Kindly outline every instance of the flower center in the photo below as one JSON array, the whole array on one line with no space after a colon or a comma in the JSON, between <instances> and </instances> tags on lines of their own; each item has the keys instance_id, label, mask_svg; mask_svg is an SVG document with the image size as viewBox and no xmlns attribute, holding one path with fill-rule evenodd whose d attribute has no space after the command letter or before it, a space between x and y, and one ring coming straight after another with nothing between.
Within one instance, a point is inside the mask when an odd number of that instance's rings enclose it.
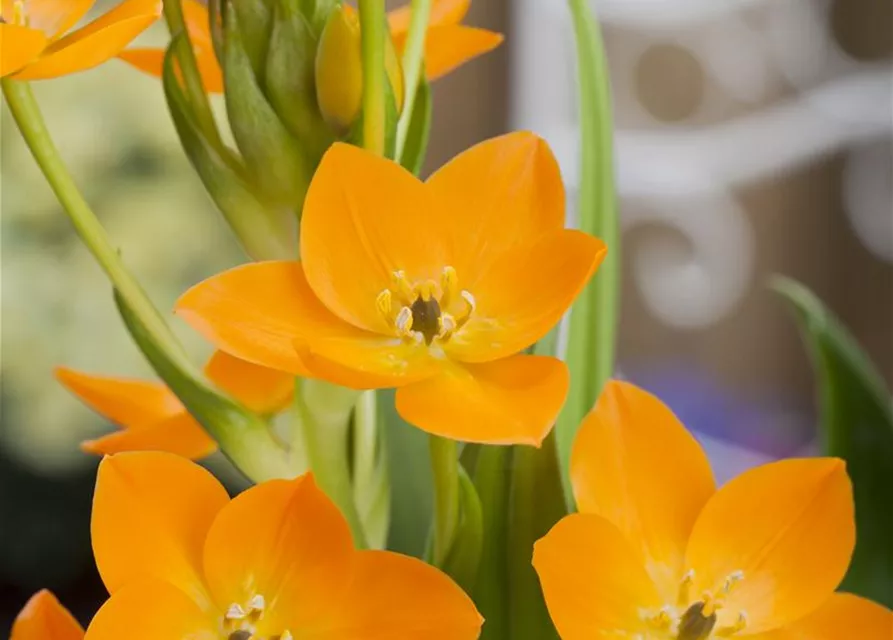
<instances>
[{"instance_id":1,"label":"flower center","mask_svg":"<svg viewBox=\"0 0 893 640\"><path fill-rule=\"evenodd\" d=\"M744 578L743 572L736 571L729 575L715 591L702 593L699 599L692 598L690 594L695 575L691 569L684 577L680 585L676 604L663 607L658 613L643 614L643 619L663 638L670 640L705 640L727 638L735 635L747 627L747 614L743 611L739 611L735 624L717 627L718 621L717 612L724 608L726 598Z\"/></svg>"},{"instance_id":2,"label":"flower center","mask_svg":"<svg viewBox=\"0 0 893 640\"><path fill-rule=\"evenodd\" d=\"M223 640L294 640L293 635L287 630L278 635L262 637L256 634L257 623L263 618L265 606L265 598L258 593L250 599L246 605L235 603L231 604L223 618Z\"/></svg>"},{"instance_id":3,"label":"flower center","mask_svg":"<svg viewBox=\"0 0 893 640\"><path fill-rule=\"evenodd\" d=\"M458 279L455 268L448 266L443 269L440 283L430 280L411 284L402 270L392 273L392 285L380 293L376 300L376 306L388 324L399 337L409 341L430 346L435 341L444 343L467 322L475 308L474 297L466 290L459 288Z\"/></svg>"}]
</instances>

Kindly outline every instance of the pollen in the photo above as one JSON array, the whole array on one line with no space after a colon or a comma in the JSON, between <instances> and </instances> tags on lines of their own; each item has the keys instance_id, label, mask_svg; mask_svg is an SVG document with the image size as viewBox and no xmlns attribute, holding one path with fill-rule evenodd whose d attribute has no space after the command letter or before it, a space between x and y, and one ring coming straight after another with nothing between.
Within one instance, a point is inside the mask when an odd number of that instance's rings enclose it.
<instances>
[{"instance_id":1,"label":"pollen","mask_svg":"<svg viewBox=\"0 0 893 640\"><path fill-rule=\"evenodd\" d=\"M380 292L375 301L378 312L394 330L396 335L409 342L430 346L436 342L445 343L467 322L475 308L475 298L469 291L460 289L459 277L454 267L446 266L442 271L440 282L429 279L413 283L408 280L404 270L393 271L390 287Z\"/></svg>"}]
</instances>

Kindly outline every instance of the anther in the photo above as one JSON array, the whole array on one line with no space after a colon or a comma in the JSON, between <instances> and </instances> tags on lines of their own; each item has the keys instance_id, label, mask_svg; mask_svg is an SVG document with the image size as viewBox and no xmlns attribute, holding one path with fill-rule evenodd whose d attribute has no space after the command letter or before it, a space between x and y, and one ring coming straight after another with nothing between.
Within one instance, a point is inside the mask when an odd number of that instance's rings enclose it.
<instances>
[{"instance_id":1,"label":"anther","mask_svg":"<svg viewBox=\"0 0 893 640\"><path fill-rule=\"evenodd\" d=\"M647 618L647 621L650 626L657 630L666 630L671 627L673 620L669 607L663 607L658 613Z\"/></svg>"},{"instance_id":2,"label":"anther","mask_svg":"<svg viewBox=\"0 0 893 640\"><path fill-rule=\"evenodd\" d=\"M12 24L20 26L29 26L29 19L25 0L14 0L13 7Z\"/></svg>"},{"instance_id":3,"label":"anther","mask_svg":"<svg viewBox=\"0 0 893 640\"><path fill-rule=\"evenodd\" d=\"M265 600L262 594L258 594L253 596L249 602L249 610L253 612L262 612L265 607Z\"/></svg>"},{"instance_id":4,"label":"anther","mask_svg":"<svg viewBox=\"0 0 893 640\"><path fill-rule=\"evenodd\" d=\"M730 637L744 630L748 625L748 617L745 611L740 611L735 623L732 626L719 628L714 634L718 637Z\"/></svg>"},{"instance_id":5,"label":"anther","mask_svg":"<svg viewBox=\"0 0 893 640\"><path fill-rule=\"evenodd\" d=\"M458 276L456 270L451 266L446 266L442 271L441 286L442 290L441 305L442 309L449 309L458 292Z\"/></svg>"},{"instance_id":6,"label":"anther","mask_svg":"<svg viewBox=\"0 0 893 640\"><path fill-rule=\"evenodd\" d=\"M414 296L412 286L403 270L399 270L392 273L392 279L394 292L398 295L400 302L405 305L411 304Z\"/></svg>"},{"instance_id":7,"label":"anther","mask_svg":"<svg viewBox=\"0 0 893 640\"><path fill-rule=\"evenodd\" d=\"M408 335L411 331L413 324L413 312L409 307L404 306L399 311L395 320L396 327L401 334L402 335Z\"/></svg>"},{"instance_id":8,"label":"anther","mask_svg":"<svg viewBox=\"0 0 893 640\"><path fill-rule=\"evenodd\" d=\"M376 306L380 314L388 320L391 318L392 308L392 294L389 289L385 289L376 297Z\"/></svg>"},{"instance_id":9,"label":"anther","mask_svg":"<svg viewBox=\"0 0 893 640\"><path fill-rule=\"evenodd\" d=\"M248 614L239 604L231 604L224 616L226 620L242 620L246 618Z\"/></svg>"},{"instance_id":10,"label":"anther","mask_svg":"<svg viewBox=\"0 0 893 640\"><path fill-rule=\"evenodd\" d=\"M728 576L725 580L722 588L722 592L724 595L728 595L736 584L737 583L744 579L744 574L742 570L737 570Z\"/></svg>"},{"instance_id":11,"label":"anther","mask_svg":"<svg viewBox=\"0 0 893 640\"><path fill-rule=\"evenodd\" d=\"M682 606L687 605L690 600L690 590L695 578L695 573L693 569L689 569L684 575L680 583L679 591L677 601L677 605Z\"/></svg>"}]
</instances>

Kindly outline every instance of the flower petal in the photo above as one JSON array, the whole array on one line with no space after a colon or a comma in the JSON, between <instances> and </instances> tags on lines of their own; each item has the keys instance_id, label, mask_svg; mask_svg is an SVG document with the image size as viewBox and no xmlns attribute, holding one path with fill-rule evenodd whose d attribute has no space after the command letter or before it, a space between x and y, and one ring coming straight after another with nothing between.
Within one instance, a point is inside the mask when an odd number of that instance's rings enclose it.
<instances>
[{"instance_id":1,"label":"flower petal","mask_svg":"<svg viewBox=\"0 0 893 640\"><path fill-rule=\"evenodd\" d=\"M525 444L539 446L551 429L567 394L569 379L566 365L556 358L519 355L487 363L445 367L441 375L397 389L396 408L404 419L430 433L458 440L491 444Z\"/></svg>"},{"instance_id":2,"label":"flower petal","mask_svg":"<svg viewBox=\"0 0 893 640\"><path fill-rule=\"evenodd\" d=\"M478 279L485 275L491 265L508 252L519 247L527 247L545 235L563 229L565 218L565 195L558 164L545 141L533 133L515 132L484 141L462 152L434 173L425 183L425 188L442 212L438 224L450 249L450 265L456 269L461 287L472 290ZM516 280L512 282L517 288L520 283Z\"/></svg>"},{"instance_id":3,"label":"flower petal","mask_svg":"<svg viewBox=\"0 0 893 640\"><path fill-rule=\"evenodd\" d=\"M429 27L426 37L424 52L425 75L430 82L436 81L471 60L497 48L504 40L503 35L489 30L458 25ZM402 51L404 44L402 40L394 43L398 51Z\"/></svg>"},{"instance_id":4,"label":"flower petal","mask_svg":"<svg viewBox=\"0 0 893 640\"><path fill-rule=\"evenodd\" d=\"M686 547L692 528L704 505L716 489L708 459L699 445L671 411L659 399L629 383L611 380L605 387L594 409L584 420L574 442L571 458L571 478L578 507L581 512L599 515L614 524L641 553L647 570L667 603L675 600L684 568Z\"/></svg>"},{"instance_id":5,"label":"flower petal","mask_svg":"<svg viewBox=\"0 0 893 640\"><path fill-rule=\"evenodd\" d=\"M435 0L432 4L428 26L447 25L459 24L467 14L472 0ZM411 17L411 5L407 4L387 13L389 28L393 37L404 35L409 29Z\"/></svg>"},{"instance_id":6,"label":"flower petal","mask_svg":"<svg viewBox=\"0 0 893 640\"><path fill-rule=\"evenodd\" d=\"M202 610L189 596L174 585L160 580L144 580L129 584L112 595L95 615L87 631L86 640L155 640L166 639L219 640L215 629L219 624L211 612Z\"/></svg>"},{"instance_id":7,"label":"flower petal","mask_svg":"<svg viewBox=\"0 0 893 640\"><path fill-rule=\"evenodd\" d=\"M131 451L161 451L192 459L201 459L213 453L217 448L216 442L209 436L193 417L185 411L153 424L129 428L92 440L81 442L81 449L88 453L107 455Z\"/></svg>"},{"instance_id":8,"label":"flower petal","mask_svg":"<svg viewBox=\"0 0 893 640\"><path fill-rule=\"evenodd\" d=\"M184 408L174 393L162 383L121 378L95 376L63 367L57 367L54 372L56 379L89 407L117 425L130 428L150 425L184 412Z\"/></svg>"},{"instance_id":9,"label":"flower petal","mask_svg":"<svg viewBox=\"0 0 893 640\"><path fill-rule=\"evenodd\" d=\"M376 333L394 333L376 306L376 299L383 290L393 286L393 273L403 271L411 283L431 279L439 282L446 257L435 227L437 214L421 182L398 164L351 145L336 142L325 154L312 180L305 202L301 225L301 254L307 279L312 289L326 307L345 321Z\"/></svg>"},{"instance_id":10,"label":"flower petal","mask_svg":"<svg viewBox=\"0 0 893 640\"><path fill-rule=\"evenodd\" d=\"M93 506L91 529L95 559L102 579L112 596L127 584L154 578L168 581L183 590L202 607L209 602L202 580L202 547L213 520L228 501L227 492L212 475L200 466L174 455L156 452L132 452L104 458L99 468Z\"/></svg>"},{"instance_id":11,"label":"flower petal","mask_svg":"<svg viewBox=\"0 0 893 640\"><path fill-rule=\"evenodd\" d=\"M205 90L209 93L222 93L224 88L223 75L214 50L210 31L208 11L204 4L193 0L185 0L182 5L185 22L196 57L197 64ZM164 49L151 48L126 49L117 56L137 69L156 77L161 77L163 72Z\"/></svg>"},{"instance_id":12,"label":"flower petal","mask_svg":"<svg viewBox=\"0 0 893 640\"><path fill-rule=\"evenodd\" d=\"M269 261L242 265L212 277L194 286L179 299L176 306L176 313L217 347L240 359L298 376L310 376L309 372L299 356L294 343L298 339L335 337L365 339L371 335L345 323L327 310L309 288L301 263L296 261Z\"/></svg>"},{"instance_id":13,"label":"flower petal","mask_svg":"<svg viewBox=\"0 0 893 640\"><path fill-rule=\"evenodd\" d=\"M363 551L356 554L353 565L353 578L348 590L341 598L341 608L327 620L319 620L319 630L313 628L307 629L308 635L319 640L352 640L359 637L365 640L472 640L478 638L483 620L469 597L444 573L418 559L386 551Z\"/></svg>"},{"instance_id":14,"label":"flower petal","mask_svg":"<svg viewBox=\"0 0 893 640\"><path fill-rule=\"evenodd\" d=\"M864 640L888 640L893 634L893 612L885 607L862 597L844 593L835 593L816 610L804 618L781 629L749 637L755 640L845 640L853 639Z\"/></svg>"},{"instance_id":15,"label":"flower petal","mask_svg":"<svg viewBox=\"0 0 893 640\"><path fill-rule=\"evenodd\" d=\"M741 610L747 613L749 633L758 633L788 624L816 609L835 589L845 574L855 542L854 510L851 485L843 461L833 458L792 459L761 466L744 473L723 486L707 503L693 529L686 556L686 565L694 571L693 594L709 593L719 594L728 578L740 572L743 577L733 587L719 613L721 625L732 625Z\"/></svg>"},{"instance_id":16,"label":"flower petal","mask_svg":"<svg viewBox=\"0 0 893 640\"><path fill-rule=\"evenodd\" d=\"M34 80L52 78L93 68L115 56L136 37L157 20L161 13L161 2L157 0L127 0L93 22L55 42L45 50L42 56L13 77L20 80Z\"/></svg>"},{"instance_id":17,"label":"flower petal","mask_svg":"<svg viewBox=\"0 0 893 640\"><path fill-rule=\"evenodd\" d=\"M205 367L205 373L212 382L241 402L252 411L262 414L278 413L289 405L293 396L295 381L292 375L245 361L218 350L212 356Z\"/></svg>"},{"instance_id":18,"label":"flower petal","mask_svg":"<svg viewBox=\"0 0 893 640\"><path fill-rule=\"evenodd\" d=\"M69 612L63 607L52 593L47 590L41 590L30 598L13 623L9 640L83 640L84 632L81 626Z\"/></svg>"},{"instance_id":19,"label":"flower petal","mask_svg":"<svg viewBox=\"0 0 893 640\"><path fill-rule=\"evenodd\" d=\"M562 640L589 640L616 632L618 637L635 636L634 632L647 630L641 612L657 612L662 603L646 572L640 563L638 551L632 547L618 529L601 517L587 514L574 514L563 518L542 538L534 544L533 564L541 583L548 610Z\"/></svg>"},{"instance_id":20,"label":"flower petal","mask_svg":"<svg viewBox=\"0 0 893 640\"><path fill-rule=\"evenodd\" d=\"M27 9L28 27L42 31L48 38L55 39L67 32L84 17L93 5L95 0L28 0ZM8 4L4 0L4 5Z\"/></svg>"},{"instance_id":21,"label":"flower petal","mask_svg":"<svg viewBox=\"0 0 893 640\"><path fill-rule=\"evenodd\" d=\"M559 230L545 236L535 244L520 247L504 255L481 280L468 288L477 303L468 321L445 346L447 354L465 362L483 362L505 357L521 351L543 337L556 325L593 274L606 253L605 244L598 239L576 230Z\"/></svg>"},{"instance_id":22,"label":"flower petal","mask_svg":"<svg viewBox=\"0 0 893 640\"><path fill-rule=\"evenodd\" d=\"M7 24L0 22L0 78L5 77L21 69L37 58L47 45L47 39L44 33L38 30L16 25Z\"/></svg>"},{"instance_id":23,"label":"flower petal","mask_svg":"<svg viewBox=\"0 0 893 640\"><path fill-rule=\"evenodd\" d=\"M350 564L354 552L348 525L337 508L316 486L312 477L308 474L291 481L275 480L256 485L235 498L218 516L208 534L204 550L204 565L207 582L217 604L225 610L233 603L243 604L259 594L265 599L266 609L257 633L261 638L281 634L287 629L299 637L306 626L337 604L350 576Z\"/></svg>"}]
</instances>

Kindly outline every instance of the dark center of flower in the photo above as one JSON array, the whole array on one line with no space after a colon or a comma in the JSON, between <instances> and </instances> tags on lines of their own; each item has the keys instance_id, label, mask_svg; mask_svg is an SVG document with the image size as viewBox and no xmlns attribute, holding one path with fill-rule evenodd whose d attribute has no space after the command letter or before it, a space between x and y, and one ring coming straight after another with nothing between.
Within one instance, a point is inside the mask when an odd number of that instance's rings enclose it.
<instances>
[{"instance_id":1,"label":"dark center of flower","mask_svg":"<svg viewBox=\"0 0 893 640\"><path fill-rule=\"evenodd\" d=\"M412 304L410 308L412 315L412 330L421 333L424 338L426 344L430 345L434 339L441 331L440 323L441 313L441 309L438 301L432 296L426 300L419 296Z\"/></svg>"},{"instance_id":2,"label":"dark center of flower","mask_svg":"<svg viewBox=\"0 0 893 640\"><path fill-rule=\"evenodd\" d=\"M712 632L717 621L717 617L715 611L711 612L709 616L704 616L705 602L697 602L688 608L683 615L680 621L677 636L677 640L707 640Z\"/></svg>"}]
</instances>

